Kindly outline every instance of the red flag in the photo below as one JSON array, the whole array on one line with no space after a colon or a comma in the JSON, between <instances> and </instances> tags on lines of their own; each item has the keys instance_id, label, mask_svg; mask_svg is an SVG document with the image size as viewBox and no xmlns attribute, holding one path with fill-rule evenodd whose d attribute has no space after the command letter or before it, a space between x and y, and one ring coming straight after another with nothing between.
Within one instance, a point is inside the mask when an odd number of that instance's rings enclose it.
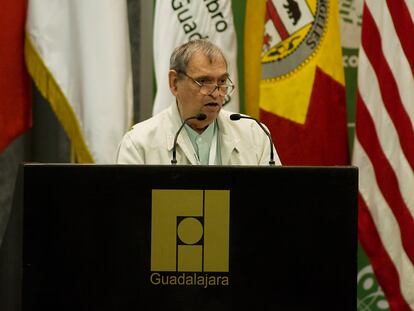
<instances>
[{"instance_id":1,"label":"red flag","mask_svg":"<svg viewBox=\"0 0 414 311\"><path fill-rule=\"evenodd\" d=\"M359 54L358 89L356 120L356 133L353 163L359 167L360 174L359 217L359 238L370 260L379 282L383 289L392 310L414 310L414 133L414 22L414 4L412 0L366 0L364 5L361 46Z\"/></svg>"},{"instance_id":2,"label":"red flag","mask_svg":"<svg viewBox=\"0 0 414 311\"><path fill-rule=\"evenodd\" d=\"M31 126L30 84L29 76L26 70L24 58L24 29L27 5L25 0L11 0L3 2L0 12L0 152L5 149L11 141L26 130Z\"/></svg>"}]
</instances>

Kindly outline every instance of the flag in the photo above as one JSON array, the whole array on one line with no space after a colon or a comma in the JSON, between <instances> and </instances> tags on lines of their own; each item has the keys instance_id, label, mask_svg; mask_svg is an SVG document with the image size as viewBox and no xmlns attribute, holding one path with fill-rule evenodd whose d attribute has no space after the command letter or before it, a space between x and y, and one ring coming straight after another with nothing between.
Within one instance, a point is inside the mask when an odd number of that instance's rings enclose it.
<instances>
[{"instance_id":1,"label":"flag","mask_svg":"<svg viewBox=\"0 0 414 311\"><path fill-rule=\"evenodd\" d=\"M117 145L132 123L132 77L126 1L118 0L29 0L26 30L26 62L33 79L43 96L47 99L66 132L73 146L76 161L83 162L109 163L114 162Z\"/></svg>"},{"instance_id":2,"label":"flag","mask_svg":"<svg viewBox=\"0 0 414 311\"><path fill-rule=\"evenodd\" d=\"M14 1L5 1L2 5L0 12L0 152L4 150L12 140L21 134L31 126L31 100L30 80L24 62L24 26L25 22L27 5L25 0L18 0Z\"/></svg>"},{"instance_id":3,"label":"flag","mask_svg":"<svg viewBox=\"0 0 414 311\"><path fill-rule=\"evenodd\" d=\"M253 116L260 117L261 121L267 125L271 132L282 163L286 165L340 165L349 163L344 75L340 39L338 5L337 0L290 0L286 1L266 0L254 1L247 1L245 28L246 111Z\"/></svg>"},{"instance_id":4,"label":"flag","mask_svg":"<svg viewBox=\"0 0 414 311\"><path fill-rule=\"evenodd\" d=\"M190 40L197 39L208 39L221 48L226 58L228 63L230 78L235 85L238 86L237 61L237 44L231 4L231 0L211 1L156 1L154 24L154 61L157 90L153 110L154 115L166 108L175 100L170 91L168 83L168 76L170 56L174 49L180 45ZM231 98L230 102L226 104L225 109L237 112L239 111L239 95L237 87Z\"/></svg>"},{"instance_id":5,"label":"flag","mask_svg":"<svg viewBox=\"0 0 414 311\"><path fill-rule=\"evenodd\" d=\"M410 0L365 0L363 12L361 46L359 53L358 86L356 114L356 133L353 156L353 164L359 167L359 239L370 260L378 280L388 300L391 310L414 310L414 126L414 2Z\"/></svg>"}]
</instances>

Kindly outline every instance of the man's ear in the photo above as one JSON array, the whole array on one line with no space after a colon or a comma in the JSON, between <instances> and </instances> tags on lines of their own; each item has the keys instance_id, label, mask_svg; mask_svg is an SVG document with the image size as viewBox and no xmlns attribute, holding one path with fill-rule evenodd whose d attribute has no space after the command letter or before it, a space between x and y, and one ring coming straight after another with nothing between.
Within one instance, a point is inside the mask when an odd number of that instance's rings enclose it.
<instances>
[{"instance_id":1,"label":"man's ear","mask_svg":"<svg viewBox=\"0 0 414 311\"><path fill-rule=\"evenodd\" d=\"M177 89L178 75L176 71L171 69L168 74L169 80L169 86L172 93L175 97L177 94Z\"/></svg>"}]
</instances>

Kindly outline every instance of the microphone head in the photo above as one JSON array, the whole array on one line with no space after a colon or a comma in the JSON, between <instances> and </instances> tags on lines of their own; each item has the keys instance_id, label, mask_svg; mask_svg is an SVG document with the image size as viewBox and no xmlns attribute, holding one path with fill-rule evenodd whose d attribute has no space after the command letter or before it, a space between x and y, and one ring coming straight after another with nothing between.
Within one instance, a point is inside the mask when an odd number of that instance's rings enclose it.
<instances>
[{"instance_id":1,"label":"microphone head","mask_svg":"<svg viewBox=\"0 0 414 311\"><path fill-rule=\"evenodd\" d=\"M205 120L207 118L206 114L202 113L200 113L196 115L196 119L200 121Z\"/></svg>"},{"instance_id":2,"label":"microphone head","mask_svg":"<svg viewBox=\"0 0 414 311\"><path fill-rule=\"evenodd\" d=\"M236 113L235 114L231 114L230 117L231 120L240 120L241 119L241 115Z\"/></svg>"}]
</instances>

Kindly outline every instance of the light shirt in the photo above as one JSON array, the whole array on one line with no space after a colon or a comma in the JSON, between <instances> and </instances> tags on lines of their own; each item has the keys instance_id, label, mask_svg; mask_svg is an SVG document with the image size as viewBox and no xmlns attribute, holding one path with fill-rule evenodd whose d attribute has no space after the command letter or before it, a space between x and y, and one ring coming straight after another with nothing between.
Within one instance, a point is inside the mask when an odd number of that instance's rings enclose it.
<instances>
[{"instance_id":1,"label":"light shirt","mask_svg":"<svg viewBox=\"0 0 414 311\"><path fill-rule=\"evenodd\" d=\"M208 126L201 134L199 134L186 124L185 127L186 131L194 149L195 155L201 165L221 165L221 160L218 141L218 136L217 134L218 130L218 126L216 121Z\"/></svg>"}]
</instances>

